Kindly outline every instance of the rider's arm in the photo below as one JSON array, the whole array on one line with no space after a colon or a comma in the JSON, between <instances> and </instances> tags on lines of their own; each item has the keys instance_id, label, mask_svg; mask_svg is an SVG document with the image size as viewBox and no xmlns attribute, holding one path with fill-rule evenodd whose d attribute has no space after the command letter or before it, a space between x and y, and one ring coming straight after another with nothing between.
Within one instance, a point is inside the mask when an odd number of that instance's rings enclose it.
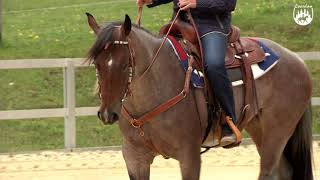
<instances>
[{"instance_id":1,"label":"rider's arm","mask_svg":"<svg viewBox=\"0 0 320 180\"><path fill-rule=\"evenodd\" d=\"M202 11L208 11L216 13L219 13L230 12L234 10L236 5L237 0L197 0L197 8Z\"/></svg>"},{"instance_id":2,"label":"rider's arm","mask_svg":"<svg viewBox=\"0 0 320 180\"><path fill-rule=\"evenodd\" d=\"M168 3L174 1L172 0L151 0L153 1L152 4L147 5L149 8L152 7L158 6L159 5Z\"/></svg>"}]
</instances>

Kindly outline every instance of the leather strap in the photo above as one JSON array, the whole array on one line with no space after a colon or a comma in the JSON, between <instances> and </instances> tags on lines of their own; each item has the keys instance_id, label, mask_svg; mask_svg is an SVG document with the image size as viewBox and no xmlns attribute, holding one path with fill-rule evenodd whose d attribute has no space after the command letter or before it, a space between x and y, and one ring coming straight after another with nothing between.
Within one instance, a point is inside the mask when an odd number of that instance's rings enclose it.
<instances>
[{"instance_id":1,"label":"leather strap","mask_svg":"<svg viewBox=\"0 0 320 180\"><path fill-rule=\"evenodd\" d=\"M176 15L170 26L170 27L167 33L161 43L153 58L152 59L152 60L150 64L140 77L138 78L137 82L141 80L151 68L157 59L158 54L159 56L160 51L162 48L167 39L174 24L178 18L180 13L180 8Z\"/></svg>"},{"instance_id":2,"label":"leather strap","mask_svg":"<svg viewBox=\"0 0 320 180\"><path fill-rule=\"evenodd\" d=\"M190 11L190 10L189 8L187 12L188 18L190 21L193 27L196 34L199 47L200 52L200 56L201 62L202 72L205 72L204 67L205 67L204 64L203 53L203 49L201 41L198 30L196 26L195 22L192 15ZM208 84L206 77L204 83L204 88L205 96L207 100L210 100L209 95L211 93L207 92L209 91L209 85L208 87L209 82Z\"/></svg>"},{"instance_id":3,"label":"leather strap","mask_svg":"<svg viewBox=\"0 0 320 180\"><path fill-rule=\"evenodd\" d=\"M249 117L247 117L250 109L252 111L256 114L258 114L258 110L259 108L257 103L257 99L255 87L255 83L251 67L247 60L247 54L244 50L240 39L239 41L238 41L234 43L236 52L240 55L241 59L240 58L241 64L241 70L243 75L244 89L244 102L241 115L241 120L240 118L238 122L238 126L241 130L247 122L247 121L244 120Z\"/></svg>"},{"instance_id":4,"label":"leather strap","mask_svg":"<svg viewBox=\"0 0 320 180\"><path fill-rule=\"evenodd\" d=\"M245 99L246 103L250 98L250 94L248 93L248 89L249 91L253 88L250 89L250 83L248 82L248 78L251 79L253 79L252 71L251 70L251 65L249 68L247 63L243 58L243 65L246 67L242 70L244 70L246 75L245 76L244 80L245 86L245 93L246 91ZM201 58L202 68L204 68L203 50L200 37L198 32L193 18L189 10L187 13L190 21L194 28L196 33L200 50L200 54ZM240 143L242 138L241 133L235 124L232 122L230 118L226 118L227 123L233 132L236 136L236 144ZM244 53L241 42L239 40L236 44L236 48L237 54L244 54ZM206 91L209 91L208 86L205 82L205 91L206 99L210 101L209 94L211 94ZM202 69L203 71L204 73L204 69ZM251 86L252 88L252 84L251 82Z\"/></svg>"},{"instance_id":5,"label":"leather strap","mask_svg":"<svg viewBox=\"0 0 320 180\"><path fill-rule=\"evenodd\" d=\"M142 127L142 125L151 120L161 113L167 110L185 98L186 94L184 90L181 93L164 103L160 105L151 111L147 113L141 117L137 119L133 118L128 112L126 108L123 105L122 109L122 113L134 127L138 128Z\"/></svg>"},{"instance_id":6,"label":"leather strap","mask_svg":"<svg viewBox=\"0 0 320 180\"><path fill-rule=\"evenodd\" d=\"M168 159L168 155L167 157L164 153L162 153L155 147L151 141L144 136L144 132L142 128L143 124L147 122L152 120L156 116L172 107L185 98L189 92L189 88L192 71L193 58L192 56L188 59L189 63L189 67L187 72L185 80L184 89L176 96L172 98L166 102L162 104L150 112L147 113L141 117L137 119L133 118L129 113L127 109L126 109L123 104L122 107L121 112L124 117L128 119L132 126L136 128L140 131L140 135L143 139L146 145L147 146L154 152L156 152L160 154L166 159ZM152 60L152 61L148 67L144 72L138 79L137 81L141 80L148 71L149 71L156 60L158 55L166 40L172 28L174 23L177 19L179 15L180 11L181 10L179 10L170 27L160 46L157 51ZM136 20L136 24L139 26L141 25L142 7L138 7L138 15ZM132 61L132 65L134 68L135 64L134 61ZM128 90L130 90L130 85L133 83L129 84L128 85ZM132 51L130 51L131 57L132 55ZM129 49L131 49L130 46L129 44Z\"/></svg>"},{"instance_id":7,"label":"leather strap","mask_svg":"<svg viewBox=\"0 0 320 180\"><path fill-rule=\"evenodd\" d=\"M191 56L190 55L188 62L189 60L189 65L188 69L186 73L185 81L183 90L177 95L164 103L160 105L151 111L147 113L141 117L137 119L132 117L127 110L123 104L121 111L121 112L124 117L130 122L132 126L138 129L140 129L141 133L140 135L143 136L142 134L143 130L141 129L142 127L145 123L150 121L157 116L163 112L167 111L169 109L185 98L189 92L190 82L192 71L192 65L194 61L193 57Z\"/></svg>"}]
</instances>

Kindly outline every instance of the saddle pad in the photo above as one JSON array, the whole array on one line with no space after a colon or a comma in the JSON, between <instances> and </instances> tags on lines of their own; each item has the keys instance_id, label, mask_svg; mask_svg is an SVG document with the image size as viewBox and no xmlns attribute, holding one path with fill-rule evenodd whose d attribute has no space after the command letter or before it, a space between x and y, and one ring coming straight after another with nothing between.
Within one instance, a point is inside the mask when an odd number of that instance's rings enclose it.
<instances>
[{"instance_id":1,"label":"saddle pad","mask_svg":"<svg viewBox=\"0 0 320 180\"><path fill-rule=\"evenodd\" d=\"M188 55L178 41L175 40L174 37L170 36L169 35L167 39L168 41L172 47L180 62L183 67L184 70L187 71L189 65L188 64ZM193 68L193 72L191 76L191 81L194 87L199 88L203 88L204 84L204 77L202 73Z\"/></svg>"},{"instance_id":2,"label":"saddle pad","mask_svg":"<svg viewBox=\"0 0 320 180\"><path fill-rule=\"evenodd\" d=\"M259 63L251 65L252 70L254 78L255 79L257 79L261 77L273 68L277 63L279 59L279 56L272 51L271 49L261 42L255 39L251 39L257 42L263 50L265 53L265 59ZM175 40L173 36L168 36L168 41L177 56L185 71L187 71L188 67L188 56L187 54L178 41ZM229 69L227 70L229 78L232 83L233 86L238 86L243 84L242 78L242 74L240 68L232 68L234 69ZM204 86L204 77L202 72L198 71L194 69L191 77L191 81L194 87L199 88L203 88Z\"/></svg>"},{"instance_id":3,"label":"saddle pad","mask_svg":"<svg viewBox=\"0 0 320 180\"><path fill-rule=\"evenodd\" d=\"M277 63L279 59L279 56L268 47L260 41L259 41L255 39L251 38L251 40L255 41L259 44L260 48L262 48L265 53L265 59L259 63L255 64L252 64L251 66L253 74L255 80L261 77L273 68ZM234 70L236 71L240 71L240 72L234 74L233 75L231 70L228 70L228 74L233 86L238 86L243 84L241 70L238 68ZM237 76L236 74L241 74Z\"/></svg>"}]
</instances>

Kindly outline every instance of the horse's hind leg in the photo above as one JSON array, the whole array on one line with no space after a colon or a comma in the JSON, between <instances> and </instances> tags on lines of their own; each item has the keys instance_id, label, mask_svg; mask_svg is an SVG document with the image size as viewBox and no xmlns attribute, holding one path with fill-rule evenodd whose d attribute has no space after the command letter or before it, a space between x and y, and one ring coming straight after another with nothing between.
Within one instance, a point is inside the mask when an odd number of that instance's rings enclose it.
<instances>
[{"instance_id":1,"label":"horse's hind leg","mask_svg":"<svg viewBox=\"0 0 320 180\"><path fill-rule=\"evenodd\" d=\"M259 180L280 180L284 178L286 179L290 179L290 168L286 162L285 164L285 159L281 159L283 154L284 149L289 139L292 135L298 121L298 117L297 120L291 116L287 114L283 113L276 113L266 112L261 123L263 127L263 131L262 135L260 153L261 160L260 165L260 173ZM272 120L278 119L280 123L276 124ZM283 173L288 171L288 174Z\"/></svg>"},{"instance_id":2,"label":"horse's hind leg","mask_svg":"<svg viewBox=\"0 0 320 180\"><path fill-rule=\"evenodd\" d=\"M264 126L264 133L261 127L262 124L266 125L259 119L263 119L265 120L271 118L264 115L259 118L254 118L247 124L245 128L247 132L248 132L255 143L259 154L261 158L261 163L259 180L287 180L291 179L291 173L292 175L291 167L286 160L282 155L283 149L286 144L291 133L285 133L280 130L276 131L277 127L274 127L271 131L270 127ZM279 133L273 133L275 132L281 132Z\"/></svg>"},{"instance_id":3,"label":"horse's hind leg","mask_svg":"<svg viewBox=\"0 0 320 180\"><path fill-rule=\"evenodd\" d=\"M281 180L288 180L292 179L293 171L293 170L291 166L287 160L284 156L283 154L280 160L278 168L279 178Z\"/></svg>"},{"instance_id":4,"label":"horse's hind leg","mask_svg":"<svg viewBox=\"0 0 320 180\"><path fill-rule=\"evenodd\" d=\"M146 150L144 153L137 150L138 148L134 146L129 143L125 142L122 149L123 156L125 160L130 180L149 180L150 178L150 166L154 158L153 154L151 153ZM140 150L144 151L144 148Z\"/></svg>"}]
</instances>

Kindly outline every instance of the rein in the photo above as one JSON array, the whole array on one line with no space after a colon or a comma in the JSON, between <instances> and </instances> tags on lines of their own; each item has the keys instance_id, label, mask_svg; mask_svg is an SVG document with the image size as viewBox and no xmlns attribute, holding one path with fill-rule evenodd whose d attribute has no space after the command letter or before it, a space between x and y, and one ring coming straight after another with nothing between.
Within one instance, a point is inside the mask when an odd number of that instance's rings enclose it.
<instances>
[{"instance_id":1,"label":"rein","mask_svg":"<svg viewBox=\"0 0 320 180\"><path fill-rule=\"evenodd\" d=\"M126 92L122 100L123 101L125 101L126 98L129 91L130 92L131 87L133 83L132 81L134 73L135 63L134 51L132 49L130 43L130 39L125 40L127 41L121 41L117 40L113 41L113 44L121 45L125 45L128 46L130 54L130 64L128 84ZM142 74L134 83L141 81L143 78L151 68L157 59L158 56L164 44L168 38L168 34L169 35L174 24L179 16L181 10L179 8L179 10L176 15L169 28L169 29L161 43L158 49L153 57L151 62L149 66L147 68ZM137 23L139 27L141 23L142 9L142 7L139 7L138 10L138 15L136 21L136 25ZM105 48L106 50L109 44L107 44Z\"/></svg>"},{"instance_id":2,"label":"rein","mask_svg":"<svg viewBox=\"0 0 320 180\"><path fill-rule=\"evenodd\" d=\"M150 64L146 70L144 72L138 79L137 81L140 81L151 68L157 59L158 54L159 56L160 51L162 48L168 37L168 36L170 33L174 24L178 18L181 10L179 9L177 13L168 30L168 31L165 36L160 45L160 46L156 52ZM141 17L142 9L141 7L141 11L139 7L139 11L138 15L139 14L137 18ZM138 19L140 20L137 19L137 22L141 23L139 22L142 20ZM140 24L139 25L140 27Z\"/></svg>"},{"instance_id":3,"label":"rein","mask_svg":"<svg viewBox=\"0 0 320 180\"><path fill-rule=\"evenodd\" d=\"M147 122L149 121L161 113L167 110L185 98L189 91L189 82L191 77L193 60L194 59L190 58L189 67L191 64L191 72L186 74L185 85L183 89L179 94L165 102L160 105L151 111L150 111L141 117L139 118L133 118L125 107L126 106L122 105L121 113L126 117L133 127L134 127L140 130L140 135L143 137L144 133L141 127ZM141 81L143 78L149 71L157 59L158 56L163 46L166 41L171 30L180 13L180 9L171 24L169 29L161 43L158 49L153 57L151 62L149 66L147 68L142 74L134 83ZM139 7L138 14L136 21L140 27L142 8L142 7ZM132 83L130 82L127 89L130 89L130 86L132 86ZM125 101L126 95L125 95L122 101ZM190 74L190 77L188 77L188 74ZM130 46L129 44L129 48L130 50Z\"/></svg>"},{"instance_id":4,"label":"rein","mask_svg":"<svg viewBox=\"0 0 320 180\"><path fill-rule=\"evenodd\" d=\"M162 155L166 158L165 154L157 150L150 140L146 139L144 136L145 134L142 127L145 123L150 121L157 116L163 112L167 111L169 109L174 106L186 97L189 92L190 88L190 81L193 69L192 65L194 61L193 56L189 56L188 60L189 64L185 79L184 86L181 92L177 95L165 102L161 104L157 107L138 118L133 118L123 104L120 112L129 122L132 126L140 131L140 135L143 139L148 147L152 150ZM127 87L122 102L124 102L128 94L131 94L131 88L132 84L141 81L149 71L152 67L156 60L169 35L174 24L179 16L181 10L179 9L169 28L169 29L162 41L158 49L153 57L151 62L144 72L142 74L136 81L132 82L135 66L135 58L133 49L131 47L130 39L123 41L117 40L113 42L113 44L129 46L128 47L130 54L129 65L130 63L129 70L129 75ZM136 20L136 24L140 27L141 21L142 11L142 7L139 7L138 11L138 15ZM107 44L106 46L105 50L107 48ZM101 92L100 97L101 99Z\"/></svg>"}]
</instances>

